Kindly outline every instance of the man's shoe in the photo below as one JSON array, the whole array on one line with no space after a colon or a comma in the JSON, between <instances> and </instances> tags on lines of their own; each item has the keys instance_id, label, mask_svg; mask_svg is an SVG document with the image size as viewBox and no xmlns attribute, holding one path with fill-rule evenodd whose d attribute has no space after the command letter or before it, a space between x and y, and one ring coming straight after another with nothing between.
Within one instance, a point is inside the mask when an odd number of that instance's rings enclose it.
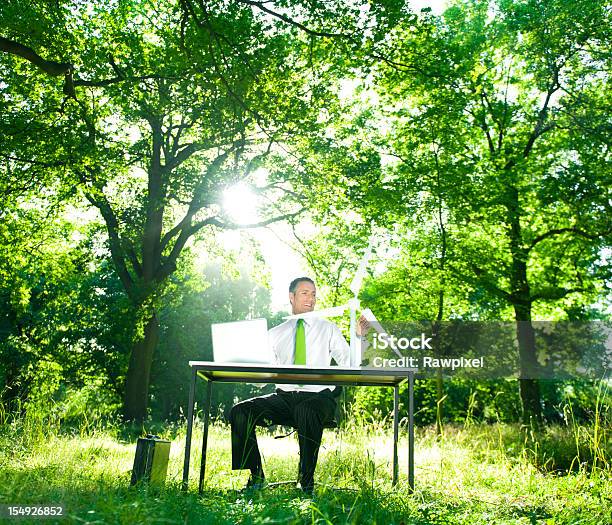
<instances>
[{"instance_id":1,"label":"man's shoe","mask_svg":"<svg viewBox=\"0 0 612 525\"><path fill-rule=\"evenodd\" d=\"M303 484L302 482L298 482L297 487L298 488L304 493L304 495L311 497L314 495L314 484Z\"/></svg>"},{"instance_id":2,"label":"man's shoe","mask_svg":"<svg viewBox=\"0 0 612 525\"><path fill-rule=\"evenodd\" d=\"M245 487L245 491L246 490L256 491L264 489L268 484L264 476L256 475L251 474L247 483Z\"/></svg>"}]
</instances>

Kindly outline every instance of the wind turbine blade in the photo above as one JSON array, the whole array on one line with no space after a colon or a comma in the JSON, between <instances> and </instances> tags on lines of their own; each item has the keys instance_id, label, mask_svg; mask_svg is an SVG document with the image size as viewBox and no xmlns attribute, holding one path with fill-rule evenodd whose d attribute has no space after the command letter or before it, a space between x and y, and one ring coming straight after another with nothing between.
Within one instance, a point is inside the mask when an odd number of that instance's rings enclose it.
<instances>
[{"instance_id":1,"label":"wind turbine blade","mask_svg":"<svg viewBox=\"0 0 612 525\"><path fill-rule=\"evenodd\" d=\"M367 248L365 251L359 264L358 269L352 282L349 288L353 292L354 296L358 295L362 285L363 279L365 275L367 264L371 255L373 243L373 239L371 237Z\"/></svg>"},{"instance_id":2,"label":"wind turbine blade","mask_svg":"<svg viewBox=\"0 0 612 525\"><path fill-rule=\"evenodd\" d=\"M311 318L318 318L337 317L343 315L345 311L348 307L348 303L340 306L317 310L300 314L291 315L283 317L283 319Z\"/></svg>"}]
</instances>

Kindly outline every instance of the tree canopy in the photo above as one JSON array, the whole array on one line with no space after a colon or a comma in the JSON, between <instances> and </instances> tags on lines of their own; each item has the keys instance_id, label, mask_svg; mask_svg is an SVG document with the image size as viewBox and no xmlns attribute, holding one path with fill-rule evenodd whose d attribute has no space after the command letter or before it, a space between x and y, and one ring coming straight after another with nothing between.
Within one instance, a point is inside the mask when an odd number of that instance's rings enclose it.
<instances>
[{"instance_id":1,"label":"tree canopy","mask_svg":"<svg viewBox=\"0 0 612 525\"><path fill-rule=\"evenodd\" d=\"M526 421L541 414L539 385L526 372L539 366L533 340L532 320L604 317L609 296L611 223L609 118L610 12L601 2L550 0L451 1L443 14L411 11L409 1L341 2L228 0L211 4L197 0L32 1L10 0L0 7L0 218L3 351L15 358L3 381L14 384L44 347L59 366L103 371L122 398L125 419L146 418L153 362L165 362L169 306L199 302L189 284L196 242L211 254L221 252L212 235L225 229L249 229L282 222L292 227L294 243L334 304L347 296L350 280L372 228L379 236L377 277L367 282L361 297L385 314L440 322L454 318L515 320L521 368L521 397ZM250 186L260 217L251 224L237 224L224 205L227 190L239 184ZM220 276L212 286L228 285ZM250 291L266 283L248 283ZM176 404L164 410L177 414Z\"/></svg>"}]
</instances>

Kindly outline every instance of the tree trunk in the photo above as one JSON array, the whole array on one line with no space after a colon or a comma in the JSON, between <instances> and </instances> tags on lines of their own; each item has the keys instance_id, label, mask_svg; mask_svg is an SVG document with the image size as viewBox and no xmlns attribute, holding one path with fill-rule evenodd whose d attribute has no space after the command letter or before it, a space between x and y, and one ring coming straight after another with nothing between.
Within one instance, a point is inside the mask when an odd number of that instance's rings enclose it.
<instances>
[{"instance_id":1,"label":"tree trunk","mask_svg":"<svg viewBox=\"0 0 612 525\"><path fill-rule=\"evenodd\" d=\"M440 191L440 172L437 152L435 158L437 179L438 199L438 224L440 233L441 255L439 260L440 284L440 289L438 293L438 308L434 332L437 338L436 347L439 353L442 349L442 338L440 338L440 331L442 327L442 320L444 316L444 300L445 278L445 270L447 243L447 236L443 214L443 203L442 194ZM439 439L442 435L442 426L444 391L444 386L442 373L442 369L438 368L436 378L436 399L437 403L436 410L436 434ZM447 341L444 341L444 351L441 353L446 354Z\"/></svg>"},{"instance_id":2,"label":"tree trunk","mask_svg":"<svg viewBox=\"0 0 612 525\"><path fill-rule=\"evenodd\" d=\"M442 435L443 401L444 397L444 385L443 381L442 370L438 369L436 372L436 398L437 402L436 407L436 435L439 439Z\"/></svg>"},{"instance_id":3,"label":"tree trunk","mask_svg":"<svg viewBox=\"0 0 612 525\"><path fill-rule=\"evenodd\" d=\"M444 290L441 288L438 298L438 311L436 321L433 328L434 342L437 357L444 357L447 353L447 344L441 333L444 304ZM442 435L443 402L444 398L444 382L441 367L436 372L436 435L439 439Z\"/></svg>"},{"instance_id":4,"label":"tree trunk","mask_svg":"<svg viewBox=\"0 0 612 525\"><path fill-rule=\"evenodd\" d=\"M136 341L133 346L126 378L124 406L124 420L141 422L147 417L148 396L150 373L154 350L158 342L159 328L159 323L155 313L147 323L144 330L144 337Z\"/></svg>"},{"instance_id":5,"label":"tree trunk","mask_svg":"<svg viewBox=\"0 0 612 525\"><path fill-rule=\"evenodd\" d=\"M524 305L514 304L516 325L516 329L519 351L520 367L519 390L522 408L522 424L530 426L534 424L539 425L542 420L542 414L541 399L539 383L537 376L539 365L536 354L535 335L531 319L531 303Z\"/></svg>"},{"instance_id":6,"label":"tree trunk","mask_svg":"<svg viewBox=\"0 0 612 525\"><path fill-rule=\"evenodd\" d=\"M508 236L512 258L512 263L510 281L511 293L509 298L515 313L516 329L519 351L519 391L522 408L522 421L524 425L540 424L542 416L540 389L537 377L538 365L536 354L534 331L531 318L532 304L531 294L527 271L528 250L524 246L522 233L521 218L523 211L520 204L519 192L516 186L509 184L506 189L506 197L505 202L507 210L508 230Z\"/></svg>"}]
</instances>

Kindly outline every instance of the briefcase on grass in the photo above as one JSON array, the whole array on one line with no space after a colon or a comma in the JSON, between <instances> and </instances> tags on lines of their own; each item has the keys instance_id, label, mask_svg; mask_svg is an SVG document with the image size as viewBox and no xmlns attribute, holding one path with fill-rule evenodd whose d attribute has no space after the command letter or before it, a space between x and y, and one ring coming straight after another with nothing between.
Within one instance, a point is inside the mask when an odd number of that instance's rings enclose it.
<instances>
[{"instance_id":1,"label":"briefcase on grass","mask_svg":"<svg viewBox=\"0 0 612 525\"><path fill-rule=\"evenodd\" d=\"M170 448L170 441L161 439L157 436L149 434L144 438L139 438L137 444L131 480L131 484L133 485L140 481L145 481L154 484L163 484L166 478Z\"/></svg>"}]
</instances>

